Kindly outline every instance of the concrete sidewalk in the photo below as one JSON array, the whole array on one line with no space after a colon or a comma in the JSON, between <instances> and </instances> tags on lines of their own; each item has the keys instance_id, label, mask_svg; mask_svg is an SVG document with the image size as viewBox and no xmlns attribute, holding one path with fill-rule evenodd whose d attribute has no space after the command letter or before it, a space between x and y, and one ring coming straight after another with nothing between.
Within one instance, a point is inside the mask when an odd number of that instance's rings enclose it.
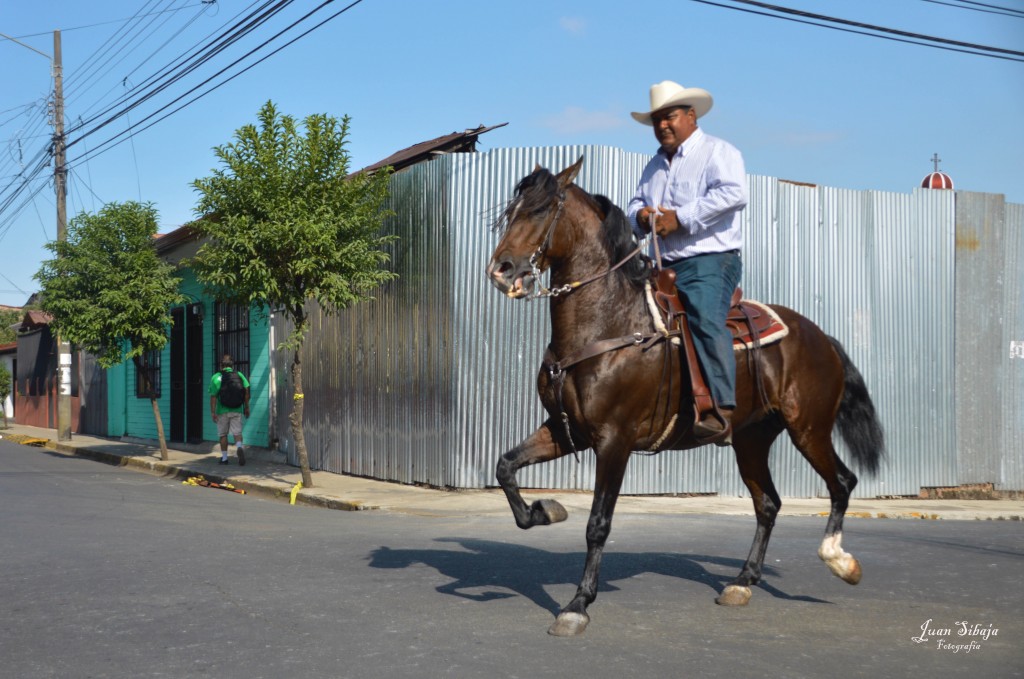
<instances>
[{"instance_id":1,"label":"concrete sidewalk","mask_svg":"<svg viewBox=\"0 0 1024 679\"><path fill-rule=\"evenodd\" d=\"M219 451L195 452L170 449L168 461L161 461L158 447L149 443L75 434L70 442L57 442L56 430L11 424L7 429L0 429L0 439L155 474L185 480L198 475L214 483L229 483L235 488L289 502L293 488L302 480L300 470L284 463L278 455L247 447L247 465L239 467L231 449L230 465L219 465ZM427 516L471 516L498 514L512 515L501 490L439 490L313 470L313 488L301 488L296 495L296 503L343 510L379 510ZM847 516L865 518L971 520L1024 520L1024 500L852 499ZM706 514L754 516L750 498L707 496L689 497L621 496L616 509L618 514ZM525 499L556 498L571 514L590 513L590 492L548 491L524 491ZM782 515L828 516L828 500L821 498L783 498Z\"/></svg>"}]
</instances>

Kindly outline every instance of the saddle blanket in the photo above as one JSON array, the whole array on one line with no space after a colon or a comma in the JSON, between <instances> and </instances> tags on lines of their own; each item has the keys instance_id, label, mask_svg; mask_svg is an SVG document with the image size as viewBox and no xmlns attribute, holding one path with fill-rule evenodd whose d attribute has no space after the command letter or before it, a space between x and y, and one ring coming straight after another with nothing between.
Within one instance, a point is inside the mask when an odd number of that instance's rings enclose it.
<instances>
[{"instance_id":1,"label":"saddle blanket","mask_svg":"<svg viewBox=\"0 0 1024 679\"><path fill-rule=\"evenodd\" d=\"M734 299L734 305L730 308L726 322L733 336L733 351L742 351L754 348L755 335L762 346L778 342L789 333L788 327L770 307L758 301L747 299L739 299L741 292L737 289ZM647 302L657 330L668 335L667 324L669 313L667 306L669 302L666 295L655 294L649 281L645 286ZM671 338L672 344L679 344L679 336ZM682 313L682 306L678 305L676 313ZM677 321L673 321L672 325L678 329ZM678 297L671 301L677 303Z\"/></svg>"},{"instance_id":2,"label":"saddle blanket","mask_svg":"<svg viewBox=\"0 0 1024 679\"><path fill-rule=\"evenodd\" d=\"M747 315L762 346L778 342L787 335L789 331L787 326L771 308L764 304L754 300L744 299L731 308L727 317L727 325L733 335L733 351L743 351L754 347L754 337L747 323Z\"/></svg>"}]
</instances>

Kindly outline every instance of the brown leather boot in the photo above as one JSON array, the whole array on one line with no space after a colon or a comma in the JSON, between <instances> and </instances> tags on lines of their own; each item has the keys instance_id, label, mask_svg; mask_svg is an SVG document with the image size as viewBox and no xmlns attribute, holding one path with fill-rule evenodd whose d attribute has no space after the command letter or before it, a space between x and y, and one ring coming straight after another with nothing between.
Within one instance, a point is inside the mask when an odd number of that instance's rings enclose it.
<instances>
[{"instance_id":1,"label":"brown leather boot","mask_svg":"<svg viewBox=\"0 0 1024 679\"><path fill-rule=\"evenodd\" d=\"M693 426L693 434L701 444L714 443L719 446L726 447L732 445L732 434L731 419L734 408L718 408L706 414Z\"/></svg>"}]
</instances>

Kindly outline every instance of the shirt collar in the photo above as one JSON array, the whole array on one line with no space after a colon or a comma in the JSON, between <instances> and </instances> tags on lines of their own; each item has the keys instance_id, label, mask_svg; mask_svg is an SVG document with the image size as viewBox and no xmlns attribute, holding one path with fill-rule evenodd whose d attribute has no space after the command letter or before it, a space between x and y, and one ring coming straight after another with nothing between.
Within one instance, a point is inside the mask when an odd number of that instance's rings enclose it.
<instances>
[{"instance_id":1,"label":"shirt collar","mask_svg":"<svg viewBox=\"0 0 1024 679\"><path fill-rule=\"evenodd\" d=\"M698 127L694 131L680 146L676 153L676 157L683 157L690 153L699 144L705 134L702 129Z\"/></svg>"},{"instance_id":2,"label":"shirt collar","mask_svg":"<svg viewBox=\"0 0 1024 679\"><path fill-rule=\"evenodd\" d=\"M704 137L704 133L702 129L698 127L683 144L678 147L671 159L684 157L689 153L697 146ZM668 160L670 159L668 158L661 149L657 152Z\"/></svg>"}]
</instances>

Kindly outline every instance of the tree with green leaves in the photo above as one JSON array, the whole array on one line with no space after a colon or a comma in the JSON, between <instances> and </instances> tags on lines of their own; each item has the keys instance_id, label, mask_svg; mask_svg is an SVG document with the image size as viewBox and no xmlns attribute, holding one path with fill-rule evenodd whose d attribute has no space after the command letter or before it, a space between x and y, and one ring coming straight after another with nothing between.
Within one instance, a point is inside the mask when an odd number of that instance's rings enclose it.
<instances>
[{"instance_id":1,"label":"tree with green leaves","mask_svg":"<svg viewBox=\"0 0 1024 679\"><path fill-rule=\"evenodd\" d=\"M156 394L149 379L148 354L163 349L168 340L167 330L171 323L171 308L188 300L178 289L179 279L173 275L174 267L158 258L154 243L157 226L157 214L153 205L130 202L108 203L96 214L82 213L68 223L66 240L49 242L46 246L56 257L44 262L35 277L42 285L42 309L54 317L51 326L62 338L95 355L101 368L110 368L129 358L133 361L152 404L162 459L169 458Z\"/></svg>"},{"instance_id":2,"label":"tree with green leaves","mask_svg":"<svg viewBox=\"0 0 1024 679\"><path fill-rule=\"evenodd\" d=\"M4 344L16 341L17 337L16 331L9 327L21 321L24 315L24 310L8 309L0 309L0 344Z\"/></svg>"},{"instance_id":3,"label":"tree with green leaves","mask_svg":"<svg viewBox=\"0 0 1024 679\"><path fill-rule=\"evenodd\" d=\"M258 113L259 126L248 124L236 131L233 142L213 149L222 166L209 177L192 182L200 197L196 211L200 218L191 225L208 238L190 264L208 292L224 302L280 312L294 323L294 331L277 347L292 351L291 376L294 402L290 420L304 487L313 486L303 432L304 399L301 352L308 330L307 303L316 302L325 313L332 314L371 297L371 292L396 275L382 267L390 260L385 248L395 238L382 233L390 170L349 176L350 159L347 149L350 118L340 120L321 114L307 116L300 126L292 116L281 115L269 100Z\"/></svg>"}]
</instances>

